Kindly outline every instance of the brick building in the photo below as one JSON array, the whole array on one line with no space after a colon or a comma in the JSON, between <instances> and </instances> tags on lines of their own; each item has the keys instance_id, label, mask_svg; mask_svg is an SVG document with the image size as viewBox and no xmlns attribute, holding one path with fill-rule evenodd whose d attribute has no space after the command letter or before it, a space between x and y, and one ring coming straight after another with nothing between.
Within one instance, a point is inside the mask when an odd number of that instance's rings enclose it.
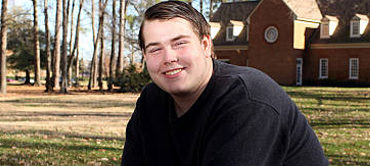
<instances>
[{"instance_id":1,"label":"brick building","mask_svg":"<svg viewBox=\"0 0 370 166\"><path fill-rule=\"evenodd\" d=\"M222 3L210 21L211 27L211 35L214 42L217 59L238 65L249 66L260 69L282 85L323 84L361 84L370 85L370 27L369 23L370 13L370 0L264 0L256 1L251 1Z\"/></svg>"}]
</instances>

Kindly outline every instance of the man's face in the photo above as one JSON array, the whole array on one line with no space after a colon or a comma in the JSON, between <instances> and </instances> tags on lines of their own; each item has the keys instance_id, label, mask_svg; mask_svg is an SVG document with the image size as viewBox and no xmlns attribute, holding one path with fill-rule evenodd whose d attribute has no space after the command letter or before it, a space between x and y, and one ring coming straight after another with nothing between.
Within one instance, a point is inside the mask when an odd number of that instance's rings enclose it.
<instances>
[{"instance_id":1,"label":"man's face","mask_svg":"<svg viewBox=\"0 0 370 166\"><path fill-rule=\"evenodd\" d=\"M209 36L205 36L200 40L197 34L195 34L190 23L186 20L181 18L175 18L168 20L159 20L145 21L143 29L143 37L145 42L144 55L149 73L153 81L162 89L172 95L178 96L191 94L201 89L206 86L210 78L210 73L212 72L211 47L211 40Z\"/></svg>"}]
</instances>

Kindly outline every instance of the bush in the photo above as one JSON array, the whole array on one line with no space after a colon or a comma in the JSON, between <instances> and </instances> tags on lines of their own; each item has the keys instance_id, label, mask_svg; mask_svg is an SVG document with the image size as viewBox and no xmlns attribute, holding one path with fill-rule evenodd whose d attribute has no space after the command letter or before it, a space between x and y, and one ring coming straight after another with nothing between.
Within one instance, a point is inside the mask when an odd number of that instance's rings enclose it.
<instances>
[{"instance_id":1,"label":"bush","mask_svg":"<svg viewBox=\"0 0 370 166\"><path fill-rule=\"evenodd\" d=\"M123 73L121 78L117 81L117 83L120 87L120 90L123 92L140 92L144 87L146 85L151 82L151 80L148 72L146 68L143 69L145 70L140 71L141 69L140 65L138 68L136 65L130 65L129 67L125 69Z\"/></svg>"}]
</instances>

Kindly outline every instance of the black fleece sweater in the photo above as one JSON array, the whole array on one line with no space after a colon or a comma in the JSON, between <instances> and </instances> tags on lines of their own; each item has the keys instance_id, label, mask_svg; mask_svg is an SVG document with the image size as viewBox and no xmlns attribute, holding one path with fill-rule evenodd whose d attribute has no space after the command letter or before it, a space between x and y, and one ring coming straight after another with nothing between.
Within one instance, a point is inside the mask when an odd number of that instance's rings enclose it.
<instances>
[{"instance_id":1,"label":"black fleece sweater","mask_svg":"<svg viewBox=\"0 0 370 166\"><path fill-rule=\"evenodd\" d=\"M288 96L276 83L263 73L255 69L230 65L214 60L214 72L205 90L189 111L179 118L176 117L173 100L168 94L152 83L145 88L138 99L135 110L128 124L126 131L126 140L122 158L122 166L139 166L143 165L150 166L262 166L267 165L276 166L280 165L297 166L323 166L328 164L318 139L306 120Z\"/></svg>"}]
</instances>

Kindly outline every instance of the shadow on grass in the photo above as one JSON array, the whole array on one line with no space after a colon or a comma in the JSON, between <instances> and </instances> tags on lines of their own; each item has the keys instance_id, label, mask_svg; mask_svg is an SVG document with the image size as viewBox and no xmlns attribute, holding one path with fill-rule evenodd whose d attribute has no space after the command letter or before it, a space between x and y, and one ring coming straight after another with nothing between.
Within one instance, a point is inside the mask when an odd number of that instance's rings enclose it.
<instances>
[{"instance_id":1,"label":"shadow on grass","mask_svg":"<svg viewBox=\"0 0 370 166\"><path fill-rule=\"evenodd\" d=\"M319 120L312 120L310 121L310 125L315 128L370 128L370 120L365 117L363 118L365 119L337 119Z\"/></svg>"},{"instance_id":2,"label":"shadow on grass","mask_svg":"<svg viewBox=\"0 0 370 166\"><path fill-rule=\"evenodd\" d=\"M287 92L290 97L295 98L308 98L315 99L319 102L317 103L323 102L320 100L330 100L341 101L360 102L368 102L370 99L370 97L368 97L364 95L365 97L357 95L353 95L349 93L343 94L336 94L339 96L333 96L325 94L314 93L306 92L302 92L291 91Z\"/></svg>"},{"instance_id":3,"label":"shadow on grass","mask_svg":"<svg viewBox=\"0 0 370 166\"><path fill-rule=\"evenodd\" d=\"M35 139L27 141L17 140L13 138L8 139L0 138L1 146L0 144L0 149L12 149L9 151L5 151L5 153L0 154L0 165L77 165L118 165L121 161L117 159L113 160L107 160L114 158L119 158L122 152L122 148L108 147L105 145L97 145L94 143L87 146L84 141L78 142L66 142L69 140L62 140L60 143L56 142L51 142L44 140L37 140ZM100 160L102 157L107 158L106 160Z\"/></svg>"},{"instance_id":4,"label":"shadow on grass","mask_svg":"<svg viewBox=\"0 0 370 166\"><path fill-rule=\"evenodd\" d=\"M370 128L368 124L364 125L360 124L344 123L340 124L336 123L310 123L311 127L317 129L333 129L354 128L361 128L368 129Z\"/></svg>"},{"instance_id":5,"label":"shadow on grass","mask_svg":"<svg viewBox=\"0 0 370 166\"><path fill-rule=\"evenodd\" d=\"M118 107L135 107L135 102L115 101L108 100L92 101L84 101L72 100L68 101L62 100L57 100L41 98L23 98L25 99L20 99L10 100L0 101L0 103L10 103L26 105L31 106L43 106L48 105L46 106L64 107L75 108L75 107L96 108Z\"/></svg>"},{"instance_id":6,"label":"shadow on grass","mask_svg":"<svg viewBox=\"0 0 370 166\"><path fill-rule=\"evenodd\" d=\"M16 131L5 132L1 131L0 132L1 135L7 134L8 135L32 135L36 136L45 135L52 137L61 137L70 138L89 139L95 139L110 141L114 140L121 141L125 141L125 138L121 137L114 137L104 136L94 135L82 134L78 134L74 133L57 131L43 130L18 130Z\"/></svg>"},{"instance_id":7,"label":"shadow on grass","mask_svg":"<svg viewBox=\"0 0 370 166\"><path fill-rule=\"evenodd\" d=\"M333 165L366 165L366 166L370 165L370 157L360 157L353 155L327 155L327 157L331 160L330 164Z\"/></svg>"},{"instance_id":8,"label":"shadow on grass","mask_svg":"<svg viewBox=\"0 0 370 166\"><path fill-rule=\"evenodd\" d=\"M0 114L0 117L14 116L21 117L28 117L47 116L68 117L75 117L88 116L107 117L117 117L130 118L132 113L133 112L126 112L116 113L108 112L104 112L96 113L98 112L90 113L80 113L70 112L72 113L65 112L61 113L47 112L28 112L15 111L11 112ZM15 120L10 120L13 121Z\"/></svg>"},{"instance_id":9,"label":"shadow on grass","mask_svg":"<svg viewBox=\"0 0 370 166\"><path fill-rule=\"evenodd\" d=\"M343 114L347 113L356 112L369 112L369 110L370 108L329 108L313 107L309 107L305 106L307 107L300 107L300 110L303 112L313 111L322 112L334 112Z\"/></svg>"},{"instance_id":10,"label":"shadow on grass","mask_svg":"<svg viewBox=\"0 0 370 166\"><path fill-rule=\"evenodd\" d=\"M71 145L68 145L68 143L55 143L43 141L38 142L36 141L29 142L27 141L21 141L13 139L1 139L0 137L0 139L2 143L1 147L7 148L11 148L14 146L16 146L16 148L44 148L61 149L69 151L70 150L75 150L79 151L83 150L90 151L95 151L101 149L103 149L113 151L120 151L123 149L121 148L116 148L103 146L95 145L73 145L75 143L70 143Z\"/></svg>"}]
</instances>

